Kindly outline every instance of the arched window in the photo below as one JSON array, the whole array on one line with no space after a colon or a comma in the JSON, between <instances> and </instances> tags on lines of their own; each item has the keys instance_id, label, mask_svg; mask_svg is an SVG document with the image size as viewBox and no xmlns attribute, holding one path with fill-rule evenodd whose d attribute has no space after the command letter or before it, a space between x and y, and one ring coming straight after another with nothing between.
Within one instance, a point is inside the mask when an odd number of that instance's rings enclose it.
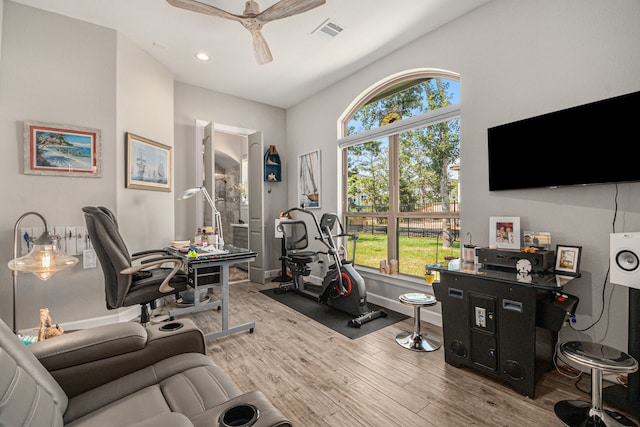
<instances>
[{"instance_id":1,"label":"arched window","mask_svg":"<svg viewBox=\"0 0 640 427\"><path fill-rule=\"evenodd\" d=\"M423 277L427 263L444 263L460 255L458 178L460 143L460 92L459 77L456 73L431 69L419 69L397 74L373 86L359 96L345 112L340 120L343 175L342 209L349 232L357 232L360 236L357 245L356 264L379 269L383 260L387 266L393 260L397 261L399 274Z\"/></svg>"}]
</instances>

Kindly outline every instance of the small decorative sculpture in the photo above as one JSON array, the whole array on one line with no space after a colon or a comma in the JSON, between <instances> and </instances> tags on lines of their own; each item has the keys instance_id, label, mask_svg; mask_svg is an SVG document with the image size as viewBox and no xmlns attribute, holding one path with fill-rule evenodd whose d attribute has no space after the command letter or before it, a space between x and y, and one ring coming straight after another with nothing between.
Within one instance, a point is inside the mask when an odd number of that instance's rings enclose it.
<instances>
[{"instance_id":1,"label":"small decorative sculpture","mask_svg":"<svg viewBox=\"0 0 640 427\"><path fill-rule=\"evenodd\" d=\"M49 308L44 308L40 310L40 324L38 329L37 340L38 342L46 339L61 335L65 332L57 323L54 327L51 323L52 320L49 314Z\"/></svg>"}]
</instances>

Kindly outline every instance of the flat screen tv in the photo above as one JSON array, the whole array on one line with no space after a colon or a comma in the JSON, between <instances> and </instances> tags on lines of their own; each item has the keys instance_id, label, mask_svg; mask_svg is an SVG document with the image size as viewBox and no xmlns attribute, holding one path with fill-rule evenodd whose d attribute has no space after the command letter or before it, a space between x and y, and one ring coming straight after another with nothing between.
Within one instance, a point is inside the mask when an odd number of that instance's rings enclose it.
<instances>
[{"instance_id":1,"label":"flat screen tv","mask_svg":"<svg viewBox=\"0 0 640 427\"><path fill-rule=\"evenodd\" d=\"M637 153L640 146L640 91L493 127L488 129L489 191L613 183L640 181L640 157Z\"/></svg>"}]
</instances>

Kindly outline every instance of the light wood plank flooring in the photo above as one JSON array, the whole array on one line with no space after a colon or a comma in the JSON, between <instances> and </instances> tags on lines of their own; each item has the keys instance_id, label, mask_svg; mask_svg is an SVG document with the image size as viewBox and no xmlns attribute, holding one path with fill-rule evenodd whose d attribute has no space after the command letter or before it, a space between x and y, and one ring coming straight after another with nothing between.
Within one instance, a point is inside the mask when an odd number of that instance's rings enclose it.
<instances>
[{"instance_id":1,"label":"light wood plank flooring","mask_svg":"<svg viewBox=\"0 0 640 427\"><path fill-rule=\"evenodd\" d=\"M249 282L241 282L230 285L230 308L229 327L255 320L256 326L253 333L245 331L208 342L208 355L219 365L224 368L243 391L260 390L298 427L330 426L334 427L421 426L429 427L488 426L561 426L552 409L556 402L567 399L589 400L589 396L575 388L574 380L554 371L548 372L536 386L536 399L525 398L505 384L466 368L455 368L445 363L443 349L428 353L413 352L398 345L394 337L401 331L413 329L413 318L397 323L355 340L343 336L260 293L264 289L275 287L276 283L260 284ZM220 329L220 313L214 310L188 314L204 332ZM442 339L442 329L423 322L422 328ZM580 386L588 391L590 385L589 375L583 374Z\"/></svg>"}]
</instances>

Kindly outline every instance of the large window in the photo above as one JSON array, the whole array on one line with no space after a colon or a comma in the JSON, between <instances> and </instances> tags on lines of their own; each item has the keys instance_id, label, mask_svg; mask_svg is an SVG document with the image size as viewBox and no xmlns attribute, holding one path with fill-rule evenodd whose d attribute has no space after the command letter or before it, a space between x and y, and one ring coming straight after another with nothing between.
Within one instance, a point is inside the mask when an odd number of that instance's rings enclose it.
<instances>
[{"instance_id":1,"label":"large window","mask_svg":"<svg viewBox=\"0 0 640 427\"><path fill-rule=\"evenodd\" d=\"M397 260L399 273L422 277L425 272L425 265L434 262L444 263L459 256L460 239L459 232L458 176L460 140L459 97L459 82L455 74L423 71L395 77L382 84L363 97L345 117L343 133L340 143L343 150L343 210L348 231L358 233L356 264L379 269L381 261Z\"/></svg>"}]
</instances>

